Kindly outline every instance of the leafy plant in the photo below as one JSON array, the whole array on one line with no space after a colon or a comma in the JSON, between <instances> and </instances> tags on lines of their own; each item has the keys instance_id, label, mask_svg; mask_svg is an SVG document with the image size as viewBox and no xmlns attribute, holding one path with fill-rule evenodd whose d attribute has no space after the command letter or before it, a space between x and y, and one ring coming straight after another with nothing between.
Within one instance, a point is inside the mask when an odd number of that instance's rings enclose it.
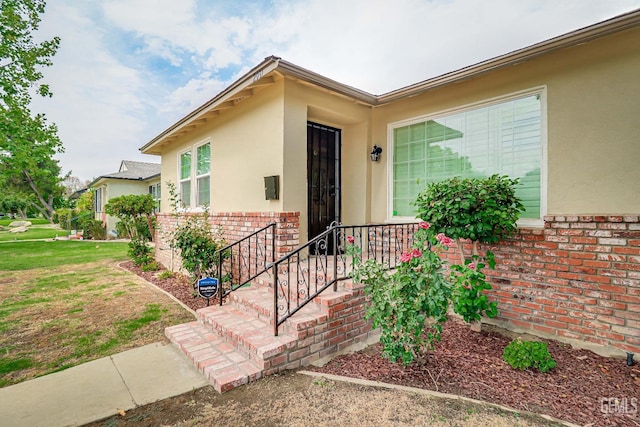
<instances>
[{"instance_id":1,"label":"leafy plant","mask_svg":"<svg viewBox=\"0 0 640 427\"><path fill-rule=\"evenodd\" d=\"M121 221L131 239L152 240L154 226L153 217L155 202L150 194L142 195L126 195L113 198L105 205L105 212L110 215L116 216ZM148 235L141 231L139 225L139 221L145 221L148 229Z\"/></svg>"},{"instance_id":2,"label":"leafy plant","mask_svg":"<svg viewBox=\"0 0 640 427\"><path fill-rule=\"evenodd\" d=\"M544 373L556 367L556 363L549 352L546 343L535 341L523 341L519 338L516 338L505 347L503 354L503 360L515 369L524 370L531 368L535 368Z\"/></svg>"},{"instance_id":3,"label":"leafy plant","mask_svg":"<svg viewBox=\"0 0 640 427\"><path fill-rule=\"evenodd\" d=\"M169 270L164 270L158 274L158 278L161 279L165 279L172 278L174 274Z\"/></svg>"},{"instance_id":4,"label":"leafy plant","mask_svg":"<svg viewBox=\"0 0 640 427\"><path fill-rule=\"evenodd\" d=\"M83 239L88 240L94 239L95 240L102 240L106 239L106 225L102 221L91 218L83 221L83 226L84 230L83 235Z\"/></svg>"},{"instance_id":5,"label":"leafy plant","mask_svg":"<svg viewBox=\"0 0 640 427\"><path fill-rule=\"evenodd\" d=\"M195 213L181 213L179 200L175 184L171 182L167 182L170 203L176 223L175 230L170 234L171 247L179 250L183 268L191 275L194 288L198 279L208 276L215 277L217 272L217 262L220 256L219 252L227 243L223 236L223 231L221 227L214 228L209 221L209 213L208 209ZM228 258L229 254L223 252L222 256L223 260ZM221 278L223 283L227 278Z\"/></svg>"},{"instance_id":6,"label":"leafy plant","mask_svg":"<svg viewBox=\"0 0 640 427\"><path fill-rule=\"evenodd\" d=\"M218 251L226 245L221 227L214 229L208 220L209 216L207 211L201 213L189 214L183 223L178 226L175 231L173 237L173 246L179 250L183 268L190 274L195 281L206 276L215 276Z\"/></svg>"},{"instance_id":7,"label":"leafy plant","mask_svg":"<svg viewBox=\"0 0 640 427\"><path fill-rule=\"evenodd\" d=\"M497 315L497 304L495 301L489 302L488 297L482 291L491 289L491 285L486 281L486 276L482 271L485 265L481 258L474 254L470 260L466 260L464 265L450 265L450 278L453 284L452 300L454 312L460 315L466 322L479 321L483 315L492 318ZM495 268L495 262L493 253L488 250L484 258L491 269Z\"/></svg>"},{"instance_id":8,"label":"leafy plant","mask_svg":"<svg viewBox=\"0 0 640 427\"><path fill-rule=\"evenodd\" d=\"M380 341L383 346L383 355L394 362L399 360L405 365L417 360L421 363L425 362L428 349L432 347L433 342L440 339L442 331L442 325L447 319L447 311L451 294L451 287L443 273L443 261L438 252L447 248L453 242L444 235L435 236L429 230L429 224L423 221L414 236L414 244L411 251L403 253L400 259L401 263L393 274L389 274L386 267L373 259L361 262L359 248L355 246L352 236L348 237L347 253L353 256L353 268L350 274L354 281L366 284L365 292L373 298L365 316L373 320L373 327L382 329Z\"/></svg>"},{"instance_id":9,"label":"leafy plant","mask_svg":"<svg viewBox=\"0 0 640 427\"><path fill-rule=\"evenodd\" d=\"M419 194L415 203L419 218L430 223L434 227L454 239L470 239L473 243L473 254L477 256L477 242L488 243L494 243L511 235L516 231L516 223L524 207L515 193L515 187L518 183L518 179L512 179L506 176L493 175L487 178L462 178L456 177L441 181L428 184L425 190ZM458 245L463 261L465 258L459 240Z\"/></svg>"},{"instance_id":10,"label":"leafy plant","mask_svg":"<svg viewBox=\"0 0 640 427\"><path fill-rule=\"evenodd\" d=\"M153 261L152 249L145 241L138 239L134 239L129 242L128 246L129 248L127 253L136 266L143 266Z\"/></svg>"},{"instance_id":11,"label":"leafy plant","mask_svg":"<svg viewBox=\"0 0 640 427\"><path fill-rule=\"evenodd\" d=\"M159 264L154 260L152 260L142 265L141 269L145 272L153 271L157 271L159 268Z\"/></svg>"}]
</instances>

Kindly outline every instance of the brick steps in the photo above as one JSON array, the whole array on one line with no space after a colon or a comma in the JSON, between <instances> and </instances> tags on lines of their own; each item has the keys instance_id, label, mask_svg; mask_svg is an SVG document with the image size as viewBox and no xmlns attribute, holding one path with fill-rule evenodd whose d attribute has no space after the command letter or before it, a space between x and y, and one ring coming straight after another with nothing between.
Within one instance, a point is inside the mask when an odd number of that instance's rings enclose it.
<instances>
[{"instance_id":1,"label":"brick steps","mask_svg":"<svg viewBox=\"0 0 640 427\"><path fill-rule=\"evenodd\" d=\"M172 343L184 352L194 364L205 376L218 392L222 393L262 377L263 369L257 365L244 354L236 350L223 339L199 322L188 323L166 328L165 333Z\"/></svg>"},{"instance_id":2,"label":"brick steps","mask_svg":"<svg viewBox=\"0 0 640 427\"><path fill-rule=\"evenodd\" d=\"M252 314L237 308L233 305L206 307L197 311L197 315L199 322L209 329L216 332L219 336L224 338L226 342L245 354L259 366L263 369L271 368L271 359L296 346L296 338L281 334L276 337L273 333L273 327Z\"/></svg>"},{"instance_id":3,"label":"brick steps","mask_svg":"<svg viewBox=\"0 0 640 427\"><path fill-rule=\"evenodd\" d=\"M232 292L223 306L210 306L197 311L197 321L168 328L165 333L172 343L182 350L207 378L218 392L223 392L271 374L303 366L347 347L352 344L367 340L371 335L371 323L363 319L365 299L361 286L345 280L334 293L330 287L280 325L278 336L274 336L274 296L272 288L253 285ZM280 306L286 305L286 300L282 299L277 301Z\"/></svg>"}]
</instances>

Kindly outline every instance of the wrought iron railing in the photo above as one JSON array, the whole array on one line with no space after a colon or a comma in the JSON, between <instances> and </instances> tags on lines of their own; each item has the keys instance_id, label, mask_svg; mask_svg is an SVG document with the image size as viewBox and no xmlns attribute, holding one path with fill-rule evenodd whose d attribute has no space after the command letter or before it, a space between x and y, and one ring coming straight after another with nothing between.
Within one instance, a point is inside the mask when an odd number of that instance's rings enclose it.
<instances>
[{"instance_id":1,"label":"wrought iron railing","mask_svg":"<svg viewBox=\"0 0 640 427\"><path fill-rule=\"evenodd\" d=\"M220 291L220 305L224 304L223 299L230 293L250 282L258 276L269 271L275 259L275 232L276 224L272 223L254 232L240 240L226 246L218 252L216 269L219 281L222 285L222 291Z\"/></svg>"},{"instance_id":2,"label":"wrought iron railing","mask_svg":"<svg viewBox=\"0 0 640 427\"><path fill-rule=\"evenodd\" d=\"M414 234L418 227L418 223L397 223L348 226L333 224L324 232L273 263L272 270L274 293L274 334L278 335L279 326L330 286L337 290L337 283L347 278L352 264L352 260L346 249L348 243L359 247L359 256L362 261L374 259L382 263L390 270L398 265L401 254L411 248Z\"/></svg>"}]
</instances>

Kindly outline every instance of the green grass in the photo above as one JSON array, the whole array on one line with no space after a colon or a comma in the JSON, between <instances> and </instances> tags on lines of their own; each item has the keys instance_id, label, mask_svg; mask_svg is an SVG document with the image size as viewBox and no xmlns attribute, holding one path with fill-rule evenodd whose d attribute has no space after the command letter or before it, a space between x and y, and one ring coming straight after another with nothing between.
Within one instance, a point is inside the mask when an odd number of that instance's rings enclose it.
<instances>
[{"instance_id":1,"label":"green grass","mask_svg":"<svg viewBox=\"0 0 640 427\"><path fill-rule=\"evenodd\" d=\"M51 223L47 220L42 218L29 218L25 220L28 221L32 223L32 225L46 225ZM8 226L11 222L16 221L26 221L20 218L16 219L3 218L1 219L0 220L0 226Z\"/></svg>"},{"instance_id":2,"label":"green grass","mask_svg":"<svg viewBox=\"0 0 640 427\"><path fill-rule=\"evenodd\" d=\"M39 268L52 268L62 265L96 262L107 259L116 260L127 260L128 243L120 242L102 242L98 243L89 241L34 241L32 242L18 242L0 243L0 271L8 271L25 270Z\"/></svg>"},{"instance_id":3,"label":"green grass","mask_svg":"<svg viewBox=\"0 0 640 427\"><path fill-rule=\"evenodd\" d=\"M26 232L14 233L10 232L8 227L4 230L0 230L0 242L4 242L39 239L51 239L68 235L67 231L57 228L53 228L48 225L42 225L40 226L30 226Z\"/></svg>"}]
</instances>

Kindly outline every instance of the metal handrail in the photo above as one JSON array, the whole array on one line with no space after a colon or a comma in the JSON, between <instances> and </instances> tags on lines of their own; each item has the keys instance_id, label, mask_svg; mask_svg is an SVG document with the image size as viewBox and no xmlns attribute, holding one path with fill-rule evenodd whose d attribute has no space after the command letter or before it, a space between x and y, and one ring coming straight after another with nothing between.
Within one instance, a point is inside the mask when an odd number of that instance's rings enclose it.
<instances>
[{"instance_id":1,"label":"metal handrail","mask_svg":"<svg viewBox=\"0 0 640 427\"><path fill-rule=\"evenodd\" d=\"M223 298L269 270L275 258L275 233L276 223L272 223L259 229L239 240L220 249L217 253L217 260L216 267L217 277L222 289L219 300L221 306L223 303ZM268 256L268 230L270 230L271 241L270 246L270 260ZM261 246L260 238L262 233L264 233L263 241L264 245ZM225 291L223 283L229 283L228 287ZM223 275L223 269L227 266L227 273Z\"/></svg>"},{"instance_id":2,"label":"metal handrail","mask_svg":"<svg viewBox=\"0 0 640 427\"><path fill-rule=\"evenodd\" d=\"M330 225L327 230L274 262L272 266L274 285L274 335L278 335L279 326L300 310L331 285L336 292L338 282L347 279L350 265L346 249L348 235L354 238L352 244L359 248L359 258L363 261L374 259L382 263L388 269L394 269L398 264L401 253L412 248L413 234L418 227L418 223L386 223L350 226L335 224Z\"/></svg>"}]
</instances>

